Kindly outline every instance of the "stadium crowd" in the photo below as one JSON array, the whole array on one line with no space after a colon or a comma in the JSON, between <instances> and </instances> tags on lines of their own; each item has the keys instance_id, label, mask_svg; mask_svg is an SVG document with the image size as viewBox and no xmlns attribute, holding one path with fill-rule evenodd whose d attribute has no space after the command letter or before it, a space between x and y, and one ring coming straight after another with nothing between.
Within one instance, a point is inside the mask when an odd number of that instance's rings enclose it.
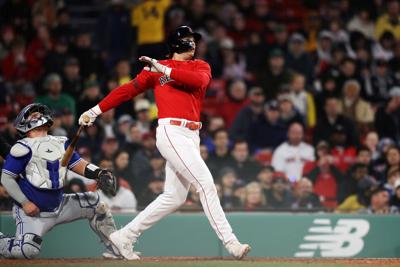
<instances>
[{"instance_id":1,"label":"stadium crowd","mask_svg":"<svg viewBox=\"0 0 400 267\"><path fill-rule=\"evenodd\" d=\"M231 1L181 0L135 1L113 0L109 1L91 0L2 0L0 5L0 133L11 145L19 138L12 122L21 108L32 102L47 104L54 112L53 135L73 136L77 129L77 117L116 87L134 78L143 66L136 59L142 55L162 59L168 54L163 43L171 30L185 23L203 34L203 38L197 45L197 58L204 59L211 65L213 78L204 101L200 152L214 177L223 207L228 210L323 210L340 212L397 213L400 203L400 5L398 0L320 0L243 0ZM157 150L154 132L157 122L157 112L150 89L139 97L103 114L93 126L85 129L77 148L82 157L114 172L120 181L117 197L111 198L100 192L101 196L114 210L133 211L146 206L163 191L165 161ZM78 19L75 11L82 5L100 10L93 25L87 26L71 22L84 21L86 14ZM65 192L96 190L96 186L70 173L70 180ZM191 190L187 202L181 209L197 209L201 205L195 190ZM10 209L12 202L4 188L0 186L0 209Z\"/></svg>"}]
</instances>

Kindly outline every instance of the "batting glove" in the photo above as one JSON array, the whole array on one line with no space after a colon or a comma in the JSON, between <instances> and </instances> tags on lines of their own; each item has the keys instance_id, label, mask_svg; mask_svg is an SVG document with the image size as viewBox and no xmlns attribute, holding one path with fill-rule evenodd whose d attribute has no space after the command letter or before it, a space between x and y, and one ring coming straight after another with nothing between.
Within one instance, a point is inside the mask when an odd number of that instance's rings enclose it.
<instances>
[{"instance_id":1,"label":"batting glove","mask_svg":"<svg viewBox=\"0 0 400 267\"><path fill-rule=\"evenodd\" d=\"M148 71L153 72L165 74L165 75L170 76L172 68L171 70L171 68L161 64L155 59L145 56L141 56L139 59L139 61L144 62L149 64L149 66L146 66L144 69Z\"/></svg>"},{"instance_id":2,"label":"batting glove","mask_svg":"<svg viewBox=\"0 0 400 267\"><path fill-rule=\"evenodd\" d=\"M96 106L92 108L81 114L81 115L78 121L79 125L91 126L97 117L97 116L101 114L102 112L99 106L97 104ZM88 117L89 119L89 121L88 122L83 118Z\"/></svg>"}]
</instances>

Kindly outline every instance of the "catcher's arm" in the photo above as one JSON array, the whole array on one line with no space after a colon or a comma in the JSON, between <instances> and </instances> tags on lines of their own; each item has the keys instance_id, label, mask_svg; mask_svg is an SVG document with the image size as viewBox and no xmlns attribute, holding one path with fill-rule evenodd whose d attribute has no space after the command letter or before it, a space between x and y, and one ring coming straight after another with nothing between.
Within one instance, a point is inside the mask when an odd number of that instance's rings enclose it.
<instances>
[{"instance_id":1,"label":"catcher's arm","mask_svg":"<svg viewBox=\"0 0 400 267\"><path fill-rule=\"evenodd\" d=\"M111 171L106 169L102 169L95 165L90 163L83 159L81 159L71 170L89 179L97 180L97 187L103 191L107 195L115 196L117 189L117 182L116 178Z\"/></svg>"}]
</instances>

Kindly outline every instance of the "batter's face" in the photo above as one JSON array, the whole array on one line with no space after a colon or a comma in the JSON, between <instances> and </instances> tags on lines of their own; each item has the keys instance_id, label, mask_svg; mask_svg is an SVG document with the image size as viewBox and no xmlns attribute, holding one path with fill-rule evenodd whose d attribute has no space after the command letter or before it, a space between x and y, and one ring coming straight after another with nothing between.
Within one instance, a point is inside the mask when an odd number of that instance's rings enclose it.
<instances>
[{"instance_id":1,"label":"batter's face","mask_svg":"<svg viewBox=\"0 0 400 267\"><path fill-rule=\"evenodd\" d=\"M182 40L191 42L191 44L193 48L190 50L186 52L182 53L175 53L173 57L173 59L187 60L191 60L194 56L195 55L196 45L194 38L191 36L186 37L182 38Z\"/></svg>"}]
</instances>

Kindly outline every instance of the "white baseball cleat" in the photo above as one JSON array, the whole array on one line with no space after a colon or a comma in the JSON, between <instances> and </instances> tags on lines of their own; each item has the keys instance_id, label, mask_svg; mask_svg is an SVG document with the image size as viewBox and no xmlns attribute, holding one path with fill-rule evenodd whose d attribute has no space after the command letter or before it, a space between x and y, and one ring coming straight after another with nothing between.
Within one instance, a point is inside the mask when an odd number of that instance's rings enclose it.
<instances>
[{"instance_id":1,"label":"white baseball cleat","mask_svg":"<svg viewBox=\"0 0 400 267\"><path fill-rule=\"evenodd\" d=\"M249 252L251 249L251 247L247 244L242 244L237 240L233 240L228 243L225 246L228 252L234 257L239 260L243 259Z\"/></svg>"},{"instance_id":2,"label":"white baseball cleat","mask_svg":"<svg viewBox=\"0 0 400 267\"><path fill-rule=\"evenodd\" d=\"M138 254L133 251L133 245L131 240L125 235L123 235L120 231L116 231L109 235L109 240L119 252L119 253L124 259L129 260L139 260L140 258Z\"/></svg>"}]
</instances>

